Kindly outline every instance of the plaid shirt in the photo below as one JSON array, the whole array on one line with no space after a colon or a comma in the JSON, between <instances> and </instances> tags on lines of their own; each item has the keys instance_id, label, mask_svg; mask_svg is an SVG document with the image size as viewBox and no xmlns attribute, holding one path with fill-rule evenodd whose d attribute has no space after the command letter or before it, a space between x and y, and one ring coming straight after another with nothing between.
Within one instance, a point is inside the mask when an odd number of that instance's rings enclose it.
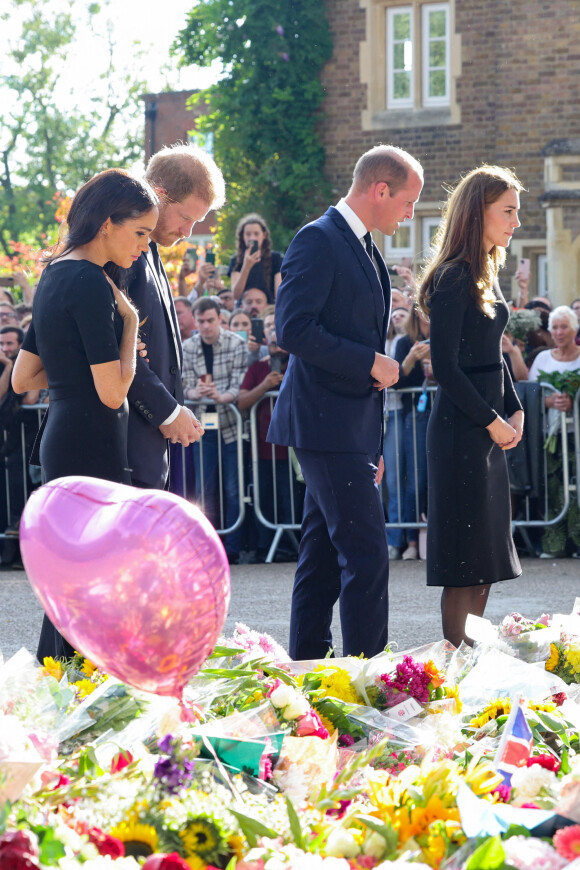
<instances>
[{"instance_id":1,"label":"plaid shirt","mask_svg":"<svg viewBox=\"0 0 580 870\"><path fill-rule=\"evenodd\" d=\"M213 380L220 395L226 392L233 394L235 402L239 394L240 386L247 369L247 346L243 338L237 334L220 328L220 334L213 346ZM182 378L184 390L196 387L201 376L207 372L201 337L198 333L183 342L183 361ZM230 443L237 438L237 415L225 404L215 403L219 417L220 431L225 443Z\"/></svg>"}]
</instances>

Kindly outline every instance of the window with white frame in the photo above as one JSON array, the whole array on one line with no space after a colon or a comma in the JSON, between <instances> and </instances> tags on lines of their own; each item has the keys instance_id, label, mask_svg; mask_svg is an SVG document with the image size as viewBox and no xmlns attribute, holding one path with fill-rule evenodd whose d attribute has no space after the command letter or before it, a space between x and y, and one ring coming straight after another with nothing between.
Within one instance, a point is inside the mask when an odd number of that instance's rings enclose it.
<instances>
[{"instance_id":1,"label":"window with white frame","mask_svg":"<svg viewBox=\"0 0 580 870\"><path fill-rule=\"evenodd\" d=\"M440 223L440 218L435 216L422 217L421 226L421 249L419 253L420 258L423 259L430 255L434 238Z\"/></svg>"},{"instance_id":2,"label":"window with white frame","mask_svg":"<svg viewBox=\"0 0 580 870\"><path fill-rule=\"evenodd\" d=\"M450 82L449 45L450 40L449 27L449 7L447 3L441 4L427 4L422 7L422 94L424 106L449 105Z\"/></svg>"},{"instance_id":3,"label":"window with white frame","mask_svg":"<svg viewBox=\"0 0 580 870\"><path fill-rule=\"evenodd\" d=\"M450 102L450 3L415 3L405 6L391 6L387 8L386 34L387 48L387 108L400 109L449 106Z\"/></svg>"},{"instance_id":4,"label":"window with white frame","mask_svg":"<svg viewBox=\"0 0 580 870\"><path fill-rule=\"evenodd\" d=\"M387 9L387 35L388 45L387 49L388 67L388 104L399 108L412 107L414 103L413 50L413 6L391 8Z\"/></svg>"},{"instance_id":5,"label":"window with white frame","mask_svg":"<svg viewBox=\"0 0 580 870\"><path fill-rule=\"evenodd\" d=\"M385 258L387 262L404 257L414 257L414 252L415 222L411 221L403 224L397 229L393 236L385 236L385 246L384 250Z\"/></svg>"},{"instance_id":6,"label":"window with white frame","mask_svg":"<svg viewBox=\"0 0 580 870\"><path fill-rule=\"evenodd\" d=\"M548 279L547 275L548 269L548 262L546 254L539 254L537 257L537 295L549 297Z\"/></svg>"}]
</instances>

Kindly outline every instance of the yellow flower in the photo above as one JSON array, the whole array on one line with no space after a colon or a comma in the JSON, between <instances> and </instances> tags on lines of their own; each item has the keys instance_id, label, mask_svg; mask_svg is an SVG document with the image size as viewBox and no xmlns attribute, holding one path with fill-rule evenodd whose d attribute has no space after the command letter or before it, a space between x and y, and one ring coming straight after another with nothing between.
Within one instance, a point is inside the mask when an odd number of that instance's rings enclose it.
<instances>
[{"instance_id":1,"label":"yellow flower","mask_svg":"<svg viewBox=\"0 0 580 870\"><path fill-rule=\"evenodd\" d=\"M78 693L78 697L82 699L86 698L89 695L96 689L96 685L88 679L82 679L71 684L76 687Z\"/></svg>"},{"instance_id":2,"label":"yellow flower","mask_svg":"<svg viewBox=\"0 0 580 870\"><path fill-rule=\"evenodd\" d=\"M548 671L554 671L559 663L560 657L558 649L553 642L550 646L550 655L545 665L545 669Z\"/></svg>"},{"instance_id":3,"label":"yellow flower","mask_svg":"<svg viewBox=\"0 0 580 870\"><path fill-rule=\"evenodd\" d=\"M238 860L242 859L244 852L244 838L238 835L233 835L228 838L227 843L228 847Z\"/></svg>"},{"instance_id":4,"label":"yellow flower","mask_svg":"<svg viewBox=\"0 0 580 870\"><path fill-rule=\"evenodd\" d=\"M350 674L345 669L324 664L320 664L315 667L313 673L316 673L321 679L321 685L317 692L321 697L333 697L351 703L362 704L363 702L361 697L352 685Z\"/></svg>"},{"instance_id":5,"label":"yellow flower","mask_svg":"<svg viewBox=\"0 0 580 870\"><path fill-rule=\"evenodd\" d=\"M467 768L463 774L463 778L470 786L475 795L483 795L490 792L503 782L504 777L496 771L491 761L483 759L476 760L472 759Z\"/></svg>"},{"instance_id":6,"label":"yellow flower","mask_svg":"<svg viewBox=\"0 0 580 870\"><path fill-rule=\"evenodd\" d=\"M567 649L565 653L565 657L566 663L570 670L575 674L580 672L580 649L572 647Z\"/></svg>"},{"instance_id":7,"label":"yellow flower","mask_svg":"<svg viewBox=\"0 0 580 870\"><path fill-rule=\"evenodd\" d=\"M455 706L454 712L458 715L461 713L462 707L462 703L459 697L459 689L458 684L452 687L446 686L443 687L446 699L453 699Z\"/></svg>"},{"instance_id":8,"label":"yellow flower","mask_svg":"<svg viewBox=\"0 0 580 870\"><path fill-rule=\"evenodd\" d=\"M501 697L492 700L477 717L470 720L469 725L477 728L481 728L485 724L492 719L496 720L499 716L506 715L510 712L511 706L510 699L506 697Z\"/></svg>"},{"instance_id":9,"label":"yellow flower","mask_svg":"<svg viewBox=\"0 0 580 870\"><path fill-rule=\"evenodd\" d=\"M206 817L200 816L189 821L181 831L180 829L179 835L183 843L187 858L197 856L207 861L213 856L219 853L222 846L222 839L220 831L215 822Z\"/></svg>"},{"instance_id":10,"label":"yellow flower","mask_svg":"<svg viewBox=\"0 0 580 870\"><path fill-rule=\"evenodd\" d=\"M203 870L207 867L207 863L201 858L199 856L193 855L184 859L188 865L192 870Z\"/></svg>"},{"instance_id":11,"label":"yellow flower","mask_svg":"<svg viewBox=\"0 0 580 870\"><path fill-rule=\"evenodd\" d=\"M96 670L97 670L97 666L85 658L81 667L81 672L87 677L91 677Z\"/></svg>"},{"instance_id":12,"label":"yellow flower","mask_svg":"<svg viewBox=\"0 0 580 870\"><path fill-rule=\"evenodd\" d=\"M56 660L52 657L45 657L43 660L43 666L45 670L48 675L54 677L58 682L62 677L64 672L62 664L60 661Z\"/></svg>"},{"instance_id":13,"label":"yellow flower","mask_svg":"<svg viewBox=\"0 0 580 870\"><path fill-rule=\"evenodd\" d=\"M135 857L140 856L147 856L157 851L159 840L156 829L152 826L130 821L124 821L112 829L109 833L124 843L126 855Z\"/></svg>"}]
</instances>

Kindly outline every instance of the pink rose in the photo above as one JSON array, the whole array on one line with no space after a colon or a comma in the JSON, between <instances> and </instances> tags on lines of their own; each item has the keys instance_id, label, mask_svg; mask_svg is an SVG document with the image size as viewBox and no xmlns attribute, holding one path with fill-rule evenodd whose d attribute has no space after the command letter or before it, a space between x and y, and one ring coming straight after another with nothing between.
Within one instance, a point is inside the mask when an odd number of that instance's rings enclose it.
<instances>
[{"instance_id":1,"label":"pink rose","mask_svg":"<svg viewBox=\"0 0 580 870\"><path fill-rule=\"evenodd\" d=\"M323 724L318 714L315 710L311 709L305 714L297 719L296 736L316 736L322 739L328 739L329 733Z\"/></svg>"}]
</instances>

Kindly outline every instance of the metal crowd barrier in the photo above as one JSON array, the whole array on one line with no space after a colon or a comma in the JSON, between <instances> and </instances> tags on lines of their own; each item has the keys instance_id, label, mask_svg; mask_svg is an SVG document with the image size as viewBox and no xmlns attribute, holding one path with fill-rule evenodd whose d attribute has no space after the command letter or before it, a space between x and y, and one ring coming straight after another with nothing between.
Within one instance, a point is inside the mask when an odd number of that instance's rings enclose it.
<instances>
[{"instance_id":1,"label":"metal crowd barrier","mask_svg":"<svg viewBox=\"0 0 580 870\"><path fill-rule=\"evenodd\" d=\"M268 445L272 466L272 496L273 514L269 514L260 496L262 485L258 444L258 402L250 409L248 425L235 405L229 406L236 416L236 436L238 499L235 520L226 525L226 511L221 437L217 439L219 516L215 525L221 537L233 532L243 526L247 505L252 505L257 523L273 533L265 561L273 561L283 535L287 533L296 547L296 534L301 524L301 509L296 497L296 479L299 469L291 451L285 460L276 459L273 445ZM562 480L564 503L556 516L549 518L547 453L542 449L540 498L520 493L516 496L517 512L512 524L513 530L519 530L531 554L533 549L526 531L555 525L563 519L569 509L571 495L574 491L580 507L580 489L577 485L580 467L580 390L575 397L571 416L562 412L559 439L562 455ZM23 494L25 503L32 488L40 482L40 470L28 467L26 429L23 421L20 433L20 468L16 487L15 467L4 458L5 516L8 528L18 522L15 502ZM386 522L387 529L421 529L427 526L421 515L422 496L419 491L417 475L417 417L423 412L417 411L417 401L423 390L419 387L392 392L397 395L411 394L415 485L415 518L403 522L403 490L399 491L397 516ZM182 493L188 500L195 500L195 493L187 484L187 471L193 467L193 446L182 448ZM574 482L570 481L567 424L571 419L573 423L574 458ZM204 438L194 448L199 450L201 472L199 505L203 511L206 506L203 465ZM541 432L545 434L547 416L544 399L554 388L548 384L541 384ZM286 487L290 505L287 514L282 516L278 498L280 482ZM385 419L385 427L392 425L400 432L398 416L404 412L395 408ZM37 415L38 426L47 405L22 406L23 412ZM403 446L396 442L395 457L397 487ZM260 401L269 401L271 410L278 393L271 390ZM203 408L201 403L186 402L199 416ZM429 409L437 387L429 387L427 391ZM245 445L249 445L249 469L246 475ZM0 529L0 539L7 537L5 530ZM4 430L2 443L7 444L7 434ZM220 432L219 415L215 431ZM384 488L385 505L389 493ZM14 488L21 490L19 495L15 496ZM532 421L526 420L526 429Z\"/></svg>"}]
</instances>

